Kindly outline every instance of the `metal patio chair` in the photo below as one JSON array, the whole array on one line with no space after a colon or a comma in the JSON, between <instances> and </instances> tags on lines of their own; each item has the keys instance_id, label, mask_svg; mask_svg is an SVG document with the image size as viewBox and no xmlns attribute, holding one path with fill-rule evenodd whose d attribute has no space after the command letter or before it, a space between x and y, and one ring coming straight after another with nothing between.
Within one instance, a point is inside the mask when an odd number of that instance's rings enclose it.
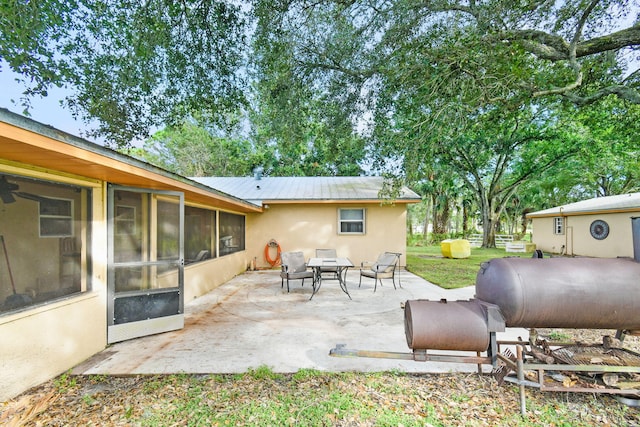
<instances>
[{"instance_id":1,"label":"metal patio chair","mask_svg":"<svg viewBox=\"0 0 640 427\"><path fill-rule=\"evenodd\" d=\"M289 281L298 279L302 279L302 286L304 286L304 278L311 278L313 282L312 285L315 290L315 275L314 271L308 269L305 260L303 252L281 252L281 287L284 287L284 281L286 278L287 286L287 293L290 290Z\"/></svg>"},{"instance_id":2,"label":"metal patio chair","mask_svg":"<svg viewBox=\"0 0 640 427\"><path fill-rule=\"evenodd\" d=\"M338 279L338 267L321 267L320 272L323 279ZM316 258L326 258L333 259L337 258L337 253L335 249L316 249Z\"/></svg>"},{"instance_id":3,"label":"metal patio chair","mask_svg":"<svg viewBox=\"0 0 640 427\"><path fill-rule=\"evenodd\" d=\"M386 279L391 278L395 289L397 289L395 281L396 269L399 268L399 263L401 254L392 252L383 252L376 261L370 268L365 268L365 262L361 263L359 287L361 286L363 276L373 278L374 280L374 293L377 288L377 283L379 280L382 287L382 278ZM400 282L400 278L398 278L398 286L402 287Z\"/></svg>"}]
</instances>

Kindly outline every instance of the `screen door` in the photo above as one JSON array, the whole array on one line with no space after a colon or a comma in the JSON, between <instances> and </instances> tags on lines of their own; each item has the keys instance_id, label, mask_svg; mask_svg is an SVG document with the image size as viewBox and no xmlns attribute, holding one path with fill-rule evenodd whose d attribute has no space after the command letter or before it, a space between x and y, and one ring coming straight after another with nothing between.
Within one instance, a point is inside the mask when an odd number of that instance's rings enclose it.
<instances>
[{"instance_id":1,"label":"screen door","mask_svg":"<svg viewBox=\"0 0 640 427\"><path fill-rule=\"evenodd\" d=\"M116 186L109 186L108 196L108 343L116 342L182 328L184 324L183 309L184 270L183 243L184 215L184 196L182 192L159 191Z\"/></svg>"}]
</instances>

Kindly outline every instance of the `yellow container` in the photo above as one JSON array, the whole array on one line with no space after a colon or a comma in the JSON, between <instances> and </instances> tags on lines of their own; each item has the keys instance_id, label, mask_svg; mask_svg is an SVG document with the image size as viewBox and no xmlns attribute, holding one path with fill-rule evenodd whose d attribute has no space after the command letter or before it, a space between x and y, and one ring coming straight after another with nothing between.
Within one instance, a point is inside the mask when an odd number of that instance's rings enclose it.
<instances>
[{"instance_id":1,"label":"yellow container","mask_svg":"<svg viewBox=\"0 0 640 427\"><path fill-rule=\"evenodd\" d=\"M470 242L465 239L449 239L441 241L441 251L443 256L449 258L468 258L470 255Z\"/></svg>"}]
</instances>

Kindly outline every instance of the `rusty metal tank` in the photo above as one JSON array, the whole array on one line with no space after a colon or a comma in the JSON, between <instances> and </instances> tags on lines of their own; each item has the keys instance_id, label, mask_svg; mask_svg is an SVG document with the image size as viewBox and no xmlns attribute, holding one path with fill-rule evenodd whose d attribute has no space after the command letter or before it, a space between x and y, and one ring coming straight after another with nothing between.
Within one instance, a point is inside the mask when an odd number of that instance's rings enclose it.
<instances>
[{"instance_id":1,"label":"rusty metal tank","mask_svg":"<svg viewBox=\"0 0 640 427\"><path fill-rule=\"evenodd\" d=\"M611 329L640 329L640 264L631 259L561 258L532 259L522 258L500 258L484 263L476 277L476 298L499 306L507 327L544 328Z\"/></svg>"},{"instance_id":2,"label":"rusty metal tank","mask_svg":"<svg viewBox=\"0 0 640 427\"><path fill-rule=\"evenodd\" d=\"M490 335L488 326L486 310L480 302L474 300L464 301L454 301L410 300L405 303L405 331L408 347L414 350L423 349L473 351L484 351L488 348Z\"/></svg>"}]
</instances>

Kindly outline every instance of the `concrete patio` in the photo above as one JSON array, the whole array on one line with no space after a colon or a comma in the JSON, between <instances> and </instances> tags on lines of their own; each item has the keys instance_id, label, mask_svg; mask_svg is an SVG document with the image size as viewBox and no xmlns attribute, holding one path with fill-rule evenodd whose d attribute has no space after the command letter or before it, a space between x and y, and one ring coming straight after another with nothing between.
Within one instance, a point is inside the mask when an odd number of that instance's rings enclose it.
<instances>
[{"instance_id":1,"label":"concrete patio","mask_svg":"<svg viewBox=\"0 0 640 427\"><path fill-rule=\"evenodd\" d=\"M331 349L341 342L351 349L402 352L409 352L404 333L404 315L401 304L410 299L431 299L466 300L473 298L474 286L452 290L442 289L406 271L400 273L401 288L395 289L389 279L373 293L373 279L363 278L362 287L358 287L359 271L353 270L348 273L347 281L352 300L341 291L336 280L324 280L319 291L310 301L311 287L308 281L303 288L298 281L292 282L290 294L281 288L278 271L261 271L244 273L209 293L185 304L185 329L116 343L73 369L73 374L110 374L114 375L184 373L242 373L261 366L267 366L276 372L296 372L301 369L315 369L325 371L360 371L365 372L393 370L408 372L446 372L453 371L476 372L476 365L365 358L340 358L328 356ZM498 339L526 338L529 334L523 329L510 329L498 335Z\"/></svg>"}]
</instances>

